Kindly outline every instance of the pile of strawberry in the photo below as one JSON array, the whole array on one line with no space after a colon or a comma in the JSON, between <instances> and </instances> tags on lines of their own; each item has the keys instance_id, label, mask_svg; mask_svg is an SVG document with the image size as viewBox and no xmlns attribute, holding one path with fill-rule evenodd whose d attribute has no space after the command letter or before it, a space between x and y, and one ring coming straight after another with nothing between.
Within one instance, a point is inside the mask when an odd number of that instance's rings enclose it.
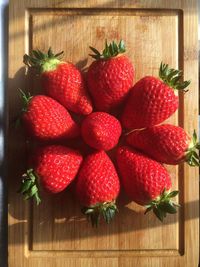
<instances>
[{"instance_id":1,"label":"pile of strawberry","mask_svg":"<svg viewBox=\"0 0 200 267\"><path fill-rule=\"evenodd\" d=\"M122 185L126 194L139 205L146 206L146 212L152 210L162 222L167 213L176 213L176 204L171 199L177 195L179 191L171 191L172 185L170 176L163 164L178 164L186 161L192 166L199 165L199 157L196 150L200 148L195 131L192 138L180 127L168 124L161 124L178 109L179 101L176 91L183 90L189 85L190 81L182 81L182 73L161 63L158 77L146 76L133 85L134 77L134 68L128 57L124 54L125 46L123 41L106 44L102 54L94 48L90 47L93 52L92 56L95 60L89 67L85 77L72 63L61 61L62 53L54 54L50 48L47 54L43 53L39 50L33 50L30 56L24 54L24 63L30 68L34 68L39 71L42 90L42 94L33 96L21 92L24 104L22 118L23 125L29 140L38 142L37 148L31 154L28 161L29 167L23 178L20 191L26 199L35 198L38 205L41 201L40 192L41 188L51 193L58 193L66 189L73 180L74 184L75 194L82 207L82 211L91 219L92 225L97 225L102 216L108 224L117 211L116 201ZM111 153L115 158L110 159Z\"/></svg>"}]
</instances>

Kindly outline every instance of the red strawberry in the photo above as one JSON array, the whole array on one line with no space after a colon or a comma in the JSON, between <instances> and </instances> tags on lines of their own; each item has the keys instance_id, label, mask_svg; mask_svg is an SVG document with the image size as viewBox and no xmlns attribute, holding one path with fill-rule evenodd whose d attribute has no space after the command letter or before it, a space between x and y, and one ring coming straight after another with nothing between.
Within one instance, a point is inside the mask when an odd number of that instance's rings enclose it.
<instances>
[{"instance_id":1,"label":"red strawberry","mask_svg":"<svg viewBox=\"0 0 200 267\"><path fill-rule=\"evenodd\" d=\"M54 55L50 47L47 54L42 53L40 50L33 50L30 56L24 54L24 63L29 66L39 69L41 76L41 80L42 86L46 93L48 95L53 98L59 102L69 110L79 114L88 114L92 112L92 104L88 94L87 95L85 84L81 73L72 63L60 61L59 58L63 52Z\"/></svg>"},{"instance_id":2,"label":"red strawberry","mask_svg":"<svg viewBox=\"0 0 200 267\"><path fill-rule=\"evenodd\" d=\"M121 54L125 52L124 42L121 40L118 46L114 41L108 47L107 40L102 55L94 48L90 47L95 54L90 56L96 59L90 66L88 70L88 84L90 92L93 98L96 109L100 111L108 111L117 108L122 104L126 97L133 83L134 73L132 64L128 58L124 55Z\"/></svg>"},{"instance_id":3,"label":"red strawberry","mask_svg":"<svg viewBox=\"0 0 200 267\"><path fill-rule=\"evenodd\" d=\"M109 150L113 148L117 144L122 131L120 123L115 117L107 113L103 112L94 112L87 116L85 120L83 121L81 129L82 135L83 138L86 143L92 147L99 150Z\"/></svg>"},{"instance_id":4,"label":"red strawberry","mask_svg":"<svg viewBox=\"0 0 200 267\"><path fill-rule=\"evenodd\" d=\"M164 124L162 125L154 126L143 130L135 131L131 132L127 137L127 143L140 150L156 160L168 164L178 164L184 161L186 161L189 165L194 166L199 166L199 157L195 150L200 149L200 145L197 141L196 131L195 130L192 138L180 127L168 124Z\"/></svg>"},{"instance_id":5,"label":"red strawberry","mask_svg":"<svg viewBox=\"0 0 200 267\"><path fill-rule=\"evenodd\" d=\"M170 199L179 193L176 191L170 192L171 186L171 180L169 175L167 171L164 166L157 162L129 148L130 147L119 147L117 153L117 164L121 175L122 183L127 194L131 199L140 205L146 205L147 207L146 212L152 210L158 218L162 221L166 214L167 213L176 213L175 205Z\"/></svg>"},{"instance_id":6,"label":"red strawberry","mask_svg":"<svg viewBox=\"0 0 200 267\"><path fill-rule=\"evenodd\" d=\"M34 197L38 205L41 201L39 194L38 184L42 186L46 190L52 193L58 193L64 190L72 181L75 177L79 169L80 165L82 161L82 157L80 153L67 147L57 145L48 146L39 148L33 156L32 161L33 164L32 169L29 169L26 174L23 175L23 179L20 191L24 195L25 199L30 199L28 198Z\"/></svg>"},{"instance_id":7,"label":"red strawberry","mask_svg":"<svg viewBox=\"0 0 200 267\"><path fill-rule=\"evenodd\" d=\"M37 138L41 140L53 140L60 139L71 138L75 137L79 135L79 129L76 123L72 119L68 112L63 106L53 99L49 97L43 95L39 95L31 97L32 96L26 96L22 91L22 97L27 106L23 110L22 120L27 131L30 136Z\"/></svg>"},{"instance_id":8,"label":"red strawberry","mask_svg":"<svg viewBox=\"0 0 200 267\"><path fill-rule=\"evenodd\" d=\"M76 186L76 195L80 202L84 207L83 212L90 217L93 226L98 224L101 214L108 224L115 214L117 209L115 201L119 193L120 187L119 179L113 163L104 151L100 151L87 156L85 159L78 175Z\"/></svg>"},{"instance_id":9,"label":"red strawberry","mask_svg":"<svg viewBox=\"0 0 200 267\"><path fill-rule=\"evenodd\" d=\"M175 93L176 90L184 90L189 85L190 81L180 82L181 76L181 71L171 69L166 65L161 63L159 74L160 79L151 76L147 76L138 81L132 88L122 116L122 123L125 128L130 129L136 129L148 127L158 124L162 122L168 118L177 110L179 103L178 97Z\"/></svg>"}]
</instances>

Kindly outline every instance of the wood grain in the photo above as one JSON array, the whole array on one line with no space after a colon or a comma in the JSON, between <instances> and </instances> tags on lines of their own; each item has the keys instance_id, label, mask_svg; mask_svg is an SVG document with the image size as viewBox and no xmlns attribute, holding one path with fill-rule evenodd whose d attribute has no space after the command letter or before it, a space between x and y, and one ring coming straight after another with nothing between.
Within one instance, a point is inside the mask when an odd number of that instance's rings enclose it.
<instances>
[{"instance_id":1,"label":"wood grain","mask_svg":"<svg viewBox=\"0 0 200 267\"><path fill-rule=\"evenodd\" d=\"M15 131L13 121L20 108L20 103L17 91L18 87L38 93L40 89L37 78L30 81L30 77L25 77L25 72L22 62L23 53L27 53L33 48L37 48L47 50L50 45L55 51L65 50L65 59L74 63L82 70L86 70L91 61L88 55L90 45L101 48L106 38L110 40L123 38L127 45L127 54L135 65L136 81L145 75L157 75L158 67L161 61L166 62L175 68L179 67L184 70L184 79L191 79L190 92L184 95L180 94L180 109L167 122L181 125L191 134L197 126L198 102L198 91L197 10L197 1L168 1L164 0L154 1L114 1L110 0L64 1L44 1L28 0L16 1L12 0L10 4L9 49L9 109L10 119L9 144L9 267L38 267L46 264L59 267L78 266L111 266L115 267L144 266L197 266L198 260L198 169L182 165L178 167L167 167L172 177L173 187L180 190L179 202L183 205L177 215L168 217L163 224L156 220L152 214L143 215L144 209L128 201L122 193L119 200L120 212L115 221L108 226L104 225L97 229L92 229L80 212L80 208L73 196L72 189L53 197L43 193L43 201L39 209L30 203L25 203L15 194L19 181L20 174L25 168L25 160L27 153L23 135L19 129Z\"/></svg>"}]
</instances>

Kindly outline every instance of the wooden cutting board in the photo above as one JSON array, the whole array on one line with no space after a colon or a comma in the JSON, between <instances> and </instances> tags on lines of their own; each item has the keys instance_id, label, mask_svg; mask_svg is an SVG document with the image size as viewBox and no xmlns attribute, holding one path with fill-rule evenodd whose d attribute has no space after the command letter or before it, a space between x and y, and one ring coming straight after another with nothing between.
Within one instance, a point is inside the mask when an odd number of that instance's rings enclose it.
<instances>
[{"instance_id":1,"label":"wooden cutting board","mask_svg":"<svg viewBox=\"0 0 200 267\"><path fill-rule=\"evenodd\" d=\"M167 167L171 174L174 188L180 190L178 201L182 205L177 215L169 216L162 225L152 214L143 215L143 209L127 199L122 195L119 201L119 213L115 220L108 226L103 224L97 229L93 229L81 214L79 206L70 190L53 197L43 194L43 202L38 208L32 203L26 203L16 193L20 179L20 174L25 170L27 153L23 135L20 129L15 130L13 122L21 107L17 87L33 92L39 92L38 79L25 76L25 71L22 61L24 53L29 53L34 47L45 51L51 46L55 52L65 50L65 59L74 62L80 69L86 69L92 60L88 57L89 45L101 49L105 39L112 40L124 39L127 47L127 54L135 65L136 81L145 75L158 75L158 68L161 61L168 63L171 67L184 69L184 79L191 79L190 91L184 95L180 93L180 109L167 122L182 126L191 134L197 126L198 102L198 66L197 33L197 0L184 0L180 1L166 0L149 1L141 0L87 0L83 1L59 0L10 0L9 38L9 89L8 93L10 122L9 135L9 183L9 267L79 267L132 267L137 266L144 267L177 266L198 267L198 201L199 197L198 168L189 168L186 164L175 167Z\"/></svg>"}]
</instances>

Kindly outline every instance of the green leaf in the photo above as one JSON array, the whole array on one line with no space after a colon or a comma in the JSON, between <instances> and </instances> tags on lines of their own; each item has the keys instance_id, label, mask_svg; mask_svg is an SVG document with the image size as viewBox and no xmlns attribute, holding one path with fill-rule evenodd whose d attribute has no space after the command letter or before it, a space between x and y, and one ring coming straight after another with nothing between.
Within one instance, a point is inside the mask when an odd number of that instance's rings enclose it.
<instances>
[{"instance_id":1,"label":"green leaf","mask_svg":"<svg viewBox=\"0 0 200 267\"><path fill-rule=\"evenodd\" d=\"M109 210L111 221L113 219L116 213L116 210L112 208L109 208Z\"/></svg>"},{"instance_id":2,"label":"green leaf","mask_svg":"<svg viewBox=\"0 0 200 267\"><path fill-rule=\"evenodd\" d=\"M96 60L99 60L99 57L97 55L89 54L89 56L90 56Z\"/></svg>"},{"instance_id":3,"label":"green leaf","mask_svg":"<svg viewBox=\"0 0 200 267\"><path fill-rule=\"evenodd\" d=\"M108 208L106 211L106 223L109 224L111 220L111 216L110 211Z\"/></svg>"},{"instance_id":4,"label":"green leaf","mask_svg":"<svg viewBox=\"0 0 200 267\"><path fill-rule=\"evenodd\" d=\"M105 49L108 50L109 50L109 48L108 43L106 38L105 43Z\"/></svg>"},{"instance_id":5,"label":"green leaf","mask_svg":"<svg viewBox=\"0 0 200 267\"><path fill-rule=\"evenodd\" d=\"M125 44L123 40L120 40L118 47L119 47L120 52L123 52L121 53L125 52Z\"/></svg>"},{"instance_id":6,"label":"green leaf","mask_svg":"<svg viewBox=\"0 0 200 267\"><path fill-rule=\"evenodd\" d=\"M36 193L37 191L38 193L38 189L36 185L33 185L29 191L29 193L30 197L34 196Z\"/></svg>"},{"instance_id":7,"label":"green leaf","mask_svg":"<svg viewBox=\"0 0 200 267\"><path fill-rule=\"evenodd\" d=\"M18 191L18 192L23 194L25 192L29 190L32 185L32 181L31 180L27 180L25 181L23 182L25 183L22 183L21 187Z\"/></svg>"},{"instance_id":8,"label":"green leaf","mask_svg":"<svg viewBox=\"0 0 200 267\"><path fill-rule=\"evenodd\" d=\"M173 202L173 204L175 207L179 207L180 209L181 205L180 204Z\"/></svg>"},{"instance_id":9,"label":"green leaf","mask_svg":"<svg viewBox=\"0 0 200 267\"><path fill-rule=\"evenodd\" d=\"M200 166L200 164L198 160L194 157L192 157L191 162L191 166Z\"/></svg>"},{"instance_id":10,"label":"green leaf","mask_svg":"<svg viewBox=\"0 0 200 267\"><path fill-rule=\"evenodd\" d=\"M85 212L84 210L84 214L87 215L94 212L94 209L90 208L92 209L88 208Z\"/></svg>"},{"instance_id":11,"label":"green leaf","mask_svg":"<svg viewBox=\"0 0 200 267\"><path fill-rule=\"evenodd\" d=\"M109 49L110 55L114 55L114 52L112 44L110 42Z\"/></svg>"},{"instance_id":12,"label":"green leaf","mask_svg":"<svg viewBox=\"0 0 200 267\"><path fill-rule=\"evenodd\" d=\"M181 77L181 75L179 75L171 79L171 84L176 85L180 79Z\"/></svg>"},{"instance_id":13,"label":"green leaf","mask_svg":"<svg viewBox=\"0 0 200 267\"><path fill-rule=\"evenodd\" d=\"M200 150L200 143L196 143L195 147L199 150Z\"/></svg>"},{"instance_id":14,"label":"green leaf","mask_svg":"<svg viewBox=\"0 0 200 267\"><path fill-rule=\"evenodd\" d=\"M182 90L186 88L190 83L190 81L185 81L181 83L178 83L178 84L175 89L180 90Z\"/></svg>"},{"instance_id":15,"label":"green leaf","mask_svg":"<svg viewBox=\"0 0 200 267\"><path fill-rule=\"evenodd\" d=\"M177 74L180 74L180 71L179 70L171 69L171 70L168 75L167 78L168 81L171 81L173 77L174 78L177 78ZM180 77L179 75L178 77Z\"/></svg>"},{"instance_id":16,"label":"green leaf","mask_svg":"<svg viewBox=\"0 0 200 267\"><path fill-rule=\"evenodd\" d=\"M153 208L153 206L148 206L150 207L147 207L144 213L145 214L152 210Z\"/></svg>"},{"instance_id":17,"label":"green leaf","mask_svg":"<svg viewBox=\"0 0 200 267\"><path fill-rule=\"evenodd\" d=\"M48 57L50 58L54 57L54 55L50 46L48 52Z\"/></svg>"},{"instance_id":18,"label":"green leaf","mask_svg":"<svg viewBox=\"0 0 200 267\"><path fill-rule=\"evenodd\" d=\"M112 42L114 52L117 53L118 52L118 48L117 44L113 41L113 44Z\"/></svg>"},{"instance_id":19,"label":"green leaf","mask_svg":"<svg viewBox=\"0 0 200 267\"><path fill-rule=\"evenodd\" d=\"M39 205L41 202L41 200L37 191L35 195L36 204Z\"/></svg>"},{"instance_id":20,"label":"green leaf","mask_svg":"<svg viewBox=\"0 0 200 267\"><path fill-rule=\"evenodd\" d=\"M55 55L54 57L60 59L63 57L64 51L62 51L56 54Z\"/></svg>"},{"instance_id":21,"label":"green leaf","mask_svg":"<svg viewBox=\"0 0 200 267\"><path fill-rule=\"evenodd\" d=\"M177 190L175 190L173 191L168 194L168 198L172 198L178 195L179 191Z\"/></svg>"},{"instance_id":22,"label":"green leaf","mask_svg":"<svg viewBox=\"0 0 200 267\"><path fill-rule=\"evenodd\" d=\"M39 50L37 50L38 56L38 58L42 59L40 60L45 60L46 59L46 55Z\"/></svg>"},{"instance_id":23,"label":"green leaf","mask_svg":"<svg viewBox=\"0 0 200 267\"><path fill-rule=\"evenodd\" d=\"M43 53L39 50L34 50L32 51L33 59L37 61L38 58L39 60L40 58L41 62L47 58L47 55Z\"/></svg>"},{"instance_id":24,"label":"green leaf","mask_svg":"<svg viewBox=\"0 0 200 267\"><path fill-rule=\"evenodd\" d=\"M199 156L196 151L192 151L194 152L192 153L194 158L198 160L199 160Z\"/></svg>"},{"instance_id":25,"label":"green leaf","mask_svg":"<svg viewBox=\"0 0 200 267\"><path fill-rule=\"evenodd\" d=\"M100 56L101 55L99 51L93 47L89 46L89 47L95 54Z\"/></svg>"},{"instance_id":26,"label":"green leaf","mask_svg":"<svg viewBox=\"0 0 200 267\"><path fill-rule=\"evenodd\" d=\"M164 213L158 208L154 208L153 211L157 218L162 222L163 222L164 217Z\"/></svg>"},{"instance_id":27,"label":"green leaf","mask_svg":"<svg viewBox=\"0 0 200 267\"><path fill-rule=\"evenodd\" d=\"M29 169L27 172L28 178L32 180L33 184L36 180L36 175L33 170L34 169Z\"/></svg>"},{"instance_id":28,"label":"green leaf","mask_svg":"<svg viewBox=\"0 0 200 267\"><path fill-rule=\"evenodd\" d=\"M193 137L193 143L196 144L197 140L197 135L195 130L194 129L193 135L192 139Z\"/></svg>"},{"instance_id":29,"label":"green leaf","mask_svg":"<svg viewBox=\"0 0 200 267\"><path fill-rule=\"evenodd\" d=\"M40 59L40 55L37 50L32 50L31 54L32 54L33 57L38 58Z\"/></svg>"},{"instance_id":30,"label":"green leaf","mask_svg":"<svg viewBox=\"0 0 200 267\"><path fill-rule=\"evenodd\" d=\"M165 203L161 203L159 206L160 209L165 212L168 213L172 214L177 213L177 211L175 207L174 207L172 203L168 202L163 202Z\"/></svg>"}]
</instances>

